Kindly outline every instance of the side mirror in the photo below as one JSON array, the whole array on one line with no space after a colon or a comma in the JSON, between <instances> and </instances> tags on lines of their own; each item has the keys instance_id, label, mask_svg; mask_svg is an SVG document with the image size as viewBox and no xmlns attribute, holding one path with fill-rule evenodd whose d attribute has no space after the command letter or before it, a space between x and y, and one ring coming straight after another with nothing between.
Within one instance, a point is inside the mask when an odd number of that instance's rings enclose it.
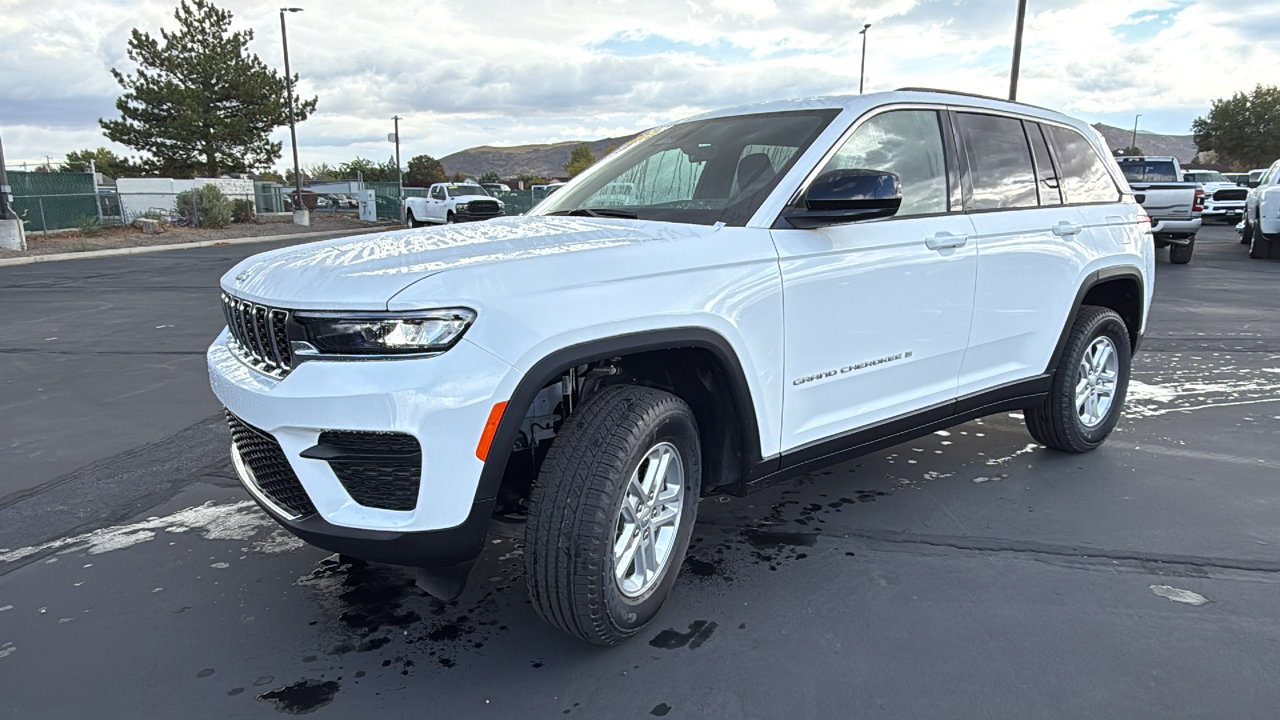
<instances>
[{"instance_id":1,"label":"side mirror","mask_svg":"<svg viewBox=\"0 0 1280 720\"><path fill-rule=\"evenodd\" d=\"M1249 180L1247 186L1250 188L1257 188L1260 184L1260 180Z\"/></svg>"},{"instance_id":2,"label":"side mirror","mask_svg":"<svg viewBox=\"0 0 1280 720\"><path fill-rule=\"evenodd\" d=\"M825 172L818 176L802 197L803 210L798 208L784 214L784 219L795 228L806 229L891 217L898 212L902 201L899 177L894 173L861 169L842 169Z\"/></svg>"},{"instance_id":3,"label":"side mirror","mask_svg":"<svg viewBox=\"0 0 1280 720\"><path fill-rule=\"evenodd\" d=\"M1135 193L1134 196L1135 202L1141 205L1145 202L1146 198L1145 193Z\"/></svg>"}]
</instances>

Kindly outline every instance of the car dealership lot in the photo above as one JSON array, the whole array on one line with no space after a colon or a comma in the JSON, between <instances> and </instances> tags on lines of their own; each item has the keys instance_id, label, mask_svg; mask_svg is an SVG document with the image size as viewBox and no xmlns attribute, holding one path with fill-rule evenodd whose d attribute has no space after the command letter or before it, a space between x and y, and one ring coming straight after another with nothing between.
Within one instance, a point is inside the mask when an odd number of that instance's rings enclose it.
<instances>
[{"instance_id":1,"label":"car dealership lot","mask_svg":"<svg viewBox=\"0 0 1280 720\"><path fill-rule=\"evenodd\" d=\"M230 467L227 434L207 384L203 351L222 324L215 281L236 260L269 246L226 247L0 269L0 428L0 657L0 712L18 717L127 716L250 717L309 711L337 717L369 712L472 717L852 717L1263 717L1280 701L1273 670L1280 661L1278 476L1280 468L1280 262L1249 261L1229 226L1201 229L1192 264L1174 267L1160 254L1154 312L1135 369L1127 417L1100 451L1076 457L1035 446L1015 412L961 425L745 498L707 498L680 584L652 627L620 648L584 646L540 623L524 600L519 545L493 537L461 599L446 605L425 596L396 568L350 564L290 540L247 500Z\"/></svg>"}]
</instances>

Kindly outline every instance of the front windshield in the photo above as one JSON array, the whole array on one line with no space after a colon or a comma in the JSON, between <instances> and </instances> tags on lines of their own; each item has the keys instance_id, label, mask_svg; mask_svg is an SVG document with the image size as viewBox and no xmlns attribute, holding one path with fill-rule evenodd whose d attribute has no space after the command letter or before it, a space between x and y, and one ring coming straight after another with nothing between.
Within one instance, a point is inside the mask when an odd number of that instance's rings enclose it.
<instances>
[{"instance_id":1,"label":"front windshield","mask_svg":"<svg viewBox=\"0 0 1280 720\"><path fill-rule=\"evenodd\" d=\"M1121 161L1120 166L1124 175L1129 182L1151 183L1156 182L1177 182L1178 178L1175 172L1174 164L1170 161Z\"/></svg>"},{"instance_id":2,"label":"front windshield","mask_svg":"<svg viewBox=\"0 0 1280 720\"><path fill-rule=\"evenodd\" d=\"M447 187L449 197L455 197L481 195L488 195L484 188L478 185L452 185Z\"/></svg>"},{"instance_id":3,"label":"front windshield","mask_svg":"<svg viewBox=\"0 0 1280 720\"><path fill-rule=\"evenodd\" d=\"M724 117L678 124L644 138L603 161L587 178L571 183L536 207L532 214L566 214L599 215L710 225L720 221L728 225L744 225L798 158L837 115L838 110L798 111Z\"/></svg>"},{"instance_id":4,"label":"front windshield","mask_svg":"<svg viewBox=\"0 0 1280 720\"><path fill-rule=\"evenodd\" d=\"M1230 183L1230 180L1220 173L1216 172L1197 172L1193 173L1189 173L1190 177L1187 179L1190 181L1205 183Z\"/></svg>"}]
</instances>

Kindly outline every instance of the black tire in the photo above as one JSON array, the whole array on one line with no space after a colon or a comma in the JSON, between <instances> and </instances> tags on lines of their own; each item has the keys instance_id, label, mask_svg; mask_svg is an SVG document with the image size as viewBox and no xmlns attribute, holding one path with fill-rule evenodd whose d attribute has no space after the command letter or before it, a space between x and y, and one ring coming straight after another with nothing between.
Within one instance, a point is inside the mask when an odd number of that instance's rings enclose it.
<instances>
[{"instance_id":1,"label":"black tire","mask_svg":"<svg viewBox=\"0 0 1280 720\"><path fill-rule=\"evenodd\" d=\"M1082 307L1073 326L1054 376L1049 394L1042 404L1025 409L1025 423L1032 437L1041 444L1064 452L1081 453L1096 449L1113 430L1120 416L1126 395L1131 363L1131 345L1128 330L1120 316L1111 309L1087 305ZM1114 345L1118 368L1115 392L1107 415L1093 427L1088 427L1081 421L1075 406L1075 388L1080 379L1080 366L1084 353L1096 339L1105 335Z\"/></svg>"},{"instance_id":2,"label":"black tire","mask_svg":"<svg viewBox=\"0 0 1280 720\"><path fill-rule=\"evenodd\" d=\"M1251 244L1252 238L1254 232L1253 225L1246 220L1245 220L1243 228L1241 232L1241 244Z\"/></svg>"},{"instance_id":3,"label":"black tire","mask_svg":"<svg viewBox=\"0 0 1280 720\"><path fill-rule=\"evenodd\" d=\"M450 211L447 214L446 220L446 224L453 224L457 221L454 213Z\"/></svg>"},{"instance_id":4,"label":"black tire","mask_svg":"<svg viewBox=\"0 0 1280 720\"><path fill-rule=\"evenodd\" d=\"M1170 261L1174 264L1185 264L1189 263L1193 255L1195 240L1195 236L1193 235L1188 238L1187 244L1183 245L1171 245L1170 250Z\"/></svg>"},{"instance_id":5,"label":"black tire","mask_svg":"<svg viewBox=\"0 0 1280 720\"><path fill-rule=\"evenodd\" d=\"M420 223L418 223L411 209L406 209L406 223L407 227L411 229L420 226Z\"/></svg>"},{"instance_id":6,"label":"black tire","mask_svg":"<svg viewBox=\"0 0 1280 720\"><path fill-rule=\"evenodd\" d=\"M528 597L542 619L571 635L598 645L615 645L640 631L659 611L673 587L689 544L700 494L701 458L696 420L690 407L676 395L650 388L630 385L605 388L568 417L548 452L531 493L524 552ZM654 584L634 599L624 594L615 578L613 548L627 484L650 450L665 442L675 446L684 464L684 489L682 509L671 551Z\"/></svg>"}]
</instances>

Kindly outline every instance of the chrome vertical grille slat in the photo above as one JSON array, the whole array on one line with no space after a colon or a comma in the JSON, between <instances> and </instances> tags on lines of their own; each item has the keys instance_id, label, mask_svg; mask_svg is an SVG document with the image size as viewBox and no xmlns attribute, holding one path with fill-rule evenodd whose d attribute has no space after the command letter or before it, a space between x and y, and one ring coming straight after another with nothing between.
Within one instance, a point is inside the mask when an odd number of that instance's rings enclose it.
<instances>
[{"instance_id":1,"label":"chrome vertical grille slat","mask_svg":"<svg viewBox=\"0 0 1280 720\"><path fill-rule=\"evenodd\" d=\"M245 363L257 370L274 377L283 378L293 366L287 326L290 318L288 310L257 304L222 293L223 308L229 332L233 341L230 346Z\"/></svg>"}]
</instances>

